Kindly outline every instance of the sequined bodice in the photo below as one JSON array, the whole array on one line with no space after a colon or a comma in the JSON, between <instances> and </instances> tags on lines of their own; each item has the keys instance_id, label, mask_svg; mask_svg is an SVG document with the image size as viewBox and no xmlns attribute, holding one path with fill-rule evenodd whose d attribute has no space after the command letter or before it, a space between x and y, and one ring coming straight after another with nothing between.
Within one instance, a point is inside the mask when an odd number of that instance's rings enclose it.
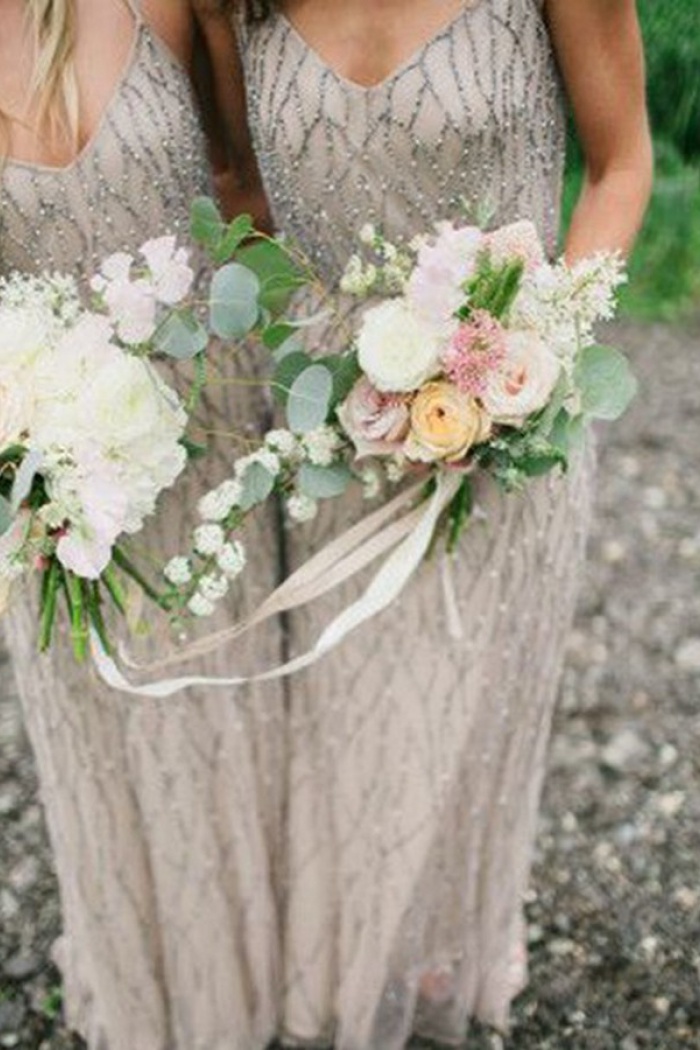
<instances>
[{"instance_id":1,"label":"sequined bodice","mask_svg":"<svg viewBox=\"0 0 700 1050\"><path fill-rule=\"evenodd\" d=\"M559 78L539 0L472 0L464 10L385 80L366 89L340 77L309 46L283 15L240 29L251 127L276 223L299 242L330 279L344 267L358 229L366 221L378 222L389 236L410 236L429 227L437 220L465 213L480 221L486 214L492 224L524 217L533 218L552 250L556 241L565 134Z\"/></svg>"},{"instance_id":2,"label":"sequined bodice","mask_svg":"<svg viewBox=\"0 0 700 1050\"><path fill-rule=\"evenodd\" d=\"M82 275L92 272L95 263L117 249L134 249L155 232L186 233L192 199L209 188L204 145L186 72L144 22L139 20L130 61L93 137L73 164L59 169L9 161L0 174L0 274L16 268L26 272L57 270Z\"/></svg>"}]
</instances>

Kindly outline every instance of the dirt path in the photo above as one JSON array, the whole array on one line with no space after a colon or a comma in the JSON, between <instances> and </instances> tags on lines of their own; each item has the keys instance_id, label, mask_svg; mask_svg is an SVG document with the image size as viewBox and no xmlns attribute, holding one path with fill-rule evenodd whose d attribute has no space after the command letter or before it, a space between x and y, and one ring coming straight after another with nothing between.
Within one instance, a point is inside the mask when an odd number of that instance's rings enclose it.
<instances>
[{"instance_id":1,"label":"dirt path","mask_svg":"<svg viewBox=\"0 0 700 1050\"><path fill-rule=\"evenodd\" d=\"M675 1050L700 1047L700 452L700 324L680 330L626 326L615 333L633 353L644 390L630 416L604 435L598 517L580 611L572 638L555 731L530 903L531 987L518 1002L507 1050ZM56 973L47 962L48 949L58 929L57 904L31 761L23 739L7 662L0 658L0 1046L32 1050L74 1050L81 1045L61 1027ZM474 1048L491 1045L485 1034L474 1033Z\"/></svg>"}]
</instances>

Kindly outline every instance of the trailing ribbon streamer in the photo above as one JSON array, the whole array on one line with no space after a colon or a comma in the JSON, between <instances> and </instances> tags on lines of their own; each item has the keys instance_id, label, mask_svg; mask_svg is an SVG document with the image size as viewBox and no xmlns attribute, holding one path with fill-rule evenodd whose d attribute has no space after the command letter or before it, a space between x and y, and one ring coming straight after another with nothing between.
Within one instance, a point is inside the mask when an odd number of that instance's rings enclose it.
<instances>
[{"instance_id":1,"label":"trailing ribbon streamer","mask_svg":"<svg viewBox=\"0 0 700 1050\"><path fill-rule=\"evenodd\" d=\"M135 695L164 698L191 686L201 685L225 687L279 679L310 666L335 647L353 630L385 609L397 598L427 553L440 516L455 496L461 482L459 475L444 474L439 476L435 490L425 506L415 508L398 520L385 525L396 513L411 503L423 486L418 484L350 529L312 558L277 588L252 616L231 628L217 633L158 663L136 669L151 672L203 655L237 639L270 617L298 607L329 591L364 568L383 553L394 548L361 597L340 613L323 631L315 646L308 652L268 671L253 675L226 678L189 676L137 685L130 683L114 661L104 650L95 633L91 637L94 660L101 677L113 688Z\"/></svg>"}]
</instances>

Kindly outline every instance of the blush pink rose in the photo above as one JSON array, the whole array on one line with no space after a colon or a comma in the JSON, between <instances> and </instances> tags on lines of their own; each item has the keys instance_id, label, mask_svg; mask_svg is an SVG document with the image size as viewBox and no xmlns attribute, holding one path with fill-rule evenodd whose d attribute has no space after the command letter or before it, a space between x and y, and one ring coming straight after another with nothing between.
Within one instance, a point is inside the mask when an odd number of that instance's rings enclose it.
<instances>
[{"instance_id":1,"label":"blush pink rose","mask_svg":"<svg viewBox=\"0 0 700 1050\"><path fill-rule=\"evenodd\" d=\"M398 449L409 428L409 409L405 399L401 395L384 393L376 389L366 377L362 377L357 382L345 401L338 410L338 418L355 446L358 457L390 454Z\"/></svg>"}]
</instances>

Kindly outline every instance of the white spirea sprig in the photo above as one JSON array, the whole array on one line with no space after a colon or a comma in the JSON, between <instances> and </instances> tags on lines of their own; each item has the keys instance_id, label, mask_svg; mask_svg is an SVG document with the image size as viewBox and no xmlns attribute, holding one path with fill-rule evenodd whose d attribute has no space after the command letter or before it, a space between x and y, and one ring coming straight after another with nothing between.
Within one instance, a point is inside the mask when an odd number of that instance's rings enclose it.
<instances>
[{"instance_id":1,"label":"white spirea sprig","mask_svg":"<svg viewBox=\"0 0 700 1050\"><path fill-rule=\"evenodd\" d=\"M299 524L308 522L314 519L318 513L318 502L312 498L301 493L296 493L288 498L286 506L289 517L291 521Z\"/></svg>"},{"instance_id":2,"label":"white spirea sprig","mask_svg":"<svg viewBox=\"0 0 700 1050\"><path fill-rule=\"evenodd\" d=\"M219 524L203 524L194 530L194 546L197 553L203 556L215 556L220 552L224 545L225 541L225 534L223 529Z\"/></svg>"},{"instance_id":3,"label":"white spirea sprig","mask_svg":"<svg viewBox=\"0 0 700 1050\"><path fill-rule=\"evenodd\" d=\"M336 428L328 424L324 424L319 427L303 435L301 442L305 456L312 465L323 467L331 466L339 449L342 445L342 436Z\"/></svg>"},{"instance_id":4,"label":"white spirea sprig","mask_svg":"<svg viewBox=\"0 0 700 1050\"><path fill-rule=\"evenodd\" d=\"M226 544L217 555L217 563L219 568L229 579L233 579L241 574L246 565L247 559L247 555L244 545L239 541L234 541Z\"/></svg>"},{"instance_id":5,"label":"white spirea sprig","mask_svg":"<svg viewBox=\"0 0 700 1050\"><path fill-rule=\"evenodd\" d=\"M176 556L167 563L163 571L166 580L176 587L186 586L192 579L192 567L188 558L181 556Z\"/></svg>"}]
</instances>

